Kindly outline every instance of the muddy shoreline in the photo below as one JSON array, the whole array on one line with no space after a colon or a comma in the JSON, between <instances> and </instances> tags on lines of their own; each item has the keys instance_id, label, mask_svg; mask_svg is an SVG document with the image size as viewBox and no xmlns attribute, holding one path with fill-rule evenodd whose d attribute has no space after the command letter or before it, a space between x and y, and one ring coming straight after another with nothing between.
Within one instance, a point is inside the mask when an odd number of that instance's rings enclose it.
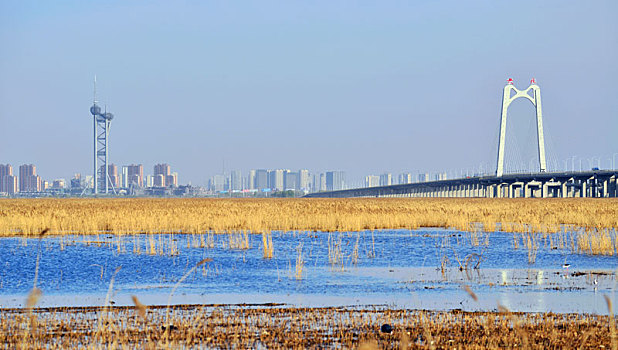
<instances>
[{"instance_id":1,"label":"muddy shoreline","mask_svg":"<svg viewBox=\"0 0 618 350\"><path fill-rule=\"evenodd\" d=\"M616 344L616 321L613 317L587 314L521 313L499 307L499 312L434 311L402 309L392 309L382 306L317 307L300 308L282 304L228 304L157 306L144 306L138 301L134 307L65 307L22 309L0 309L1 319L0 345L11 348L23 345L32 348L56 346L65 347L101 346L106 347L124 346L144 348L180 347L235 348L319 348L332 347L355 348L511 348L515 347L542 348L612 348L612 340ZM382 333L381 328L385 323L392 327L392 333Z\"/></svg>"}]
</instances>

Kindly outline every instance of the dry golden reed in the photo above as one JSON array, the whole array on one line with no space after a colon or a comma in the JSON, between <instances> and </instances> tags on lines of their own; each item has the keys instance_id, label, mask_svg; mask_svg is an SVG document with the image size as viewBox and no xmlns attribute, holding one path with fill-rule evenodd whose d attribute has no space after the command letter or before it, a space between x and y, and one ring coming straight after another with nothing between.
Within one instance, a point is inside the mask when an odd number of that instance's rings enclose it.
<instances>
[{"instance_id":1,"label":"dry golden reed","mask_svg":"<svg viewBox=\"0 0 618 350\"><path fill-rule=\"evenodd\" d=\"M36 235L49 227L47 234L88 234L183 233L187 234L218 233L259 233L277 230L355 231L379 229L415 229L421 227L446 227L469 231L481 228L486 231L502 230L512 232L558 232L565 226L570 228L591 230L618 229L618 199L587 199L583 198L561 199L427 199L409 198L299 199L166 199L134 198L126 199L0 199L0 236Z\"/></svg>"},{"instance_id":2,"label":"dry golden reed","mask_svg":"<svg viewBox=\"0 0 618 350\"><path fill-rule=\"evenodd\" d=\"M144 348L150 349L205 348L247 349L254 348L341 348L394 349L399 348L474 349L519 348L542 349L615 349L615 339L611 332L616 322L611 316L583 314L517 313L500 306L500 312L485 312L402 310L353 307L295 308L260 305L247 306L219 305L179 305L171 307L170 317L166 317L167 306L149 306L147 320L135 314L135 307L76 307L35 309L36 322L24 338L23 320L27 313L24 309L4 309L0 321L0 345L4 348ZM386 323L392 325L393 333L382 333L379 328ZM105 327L100 328L96 325L101 318L106 319Z\"/></svg>"},{"instance_id":3,"label":"dry golden reed","mask_svg":"<svg viewBox=\"0 0 618 350\"><path fill-rule=\"evenodd\" d=\"M268 232L263 232L262 234L263 252L263 256L265 259L269 259L273 258L274 254L274 249L272 239L272 233Z\"/></svg>"}]
</instances>

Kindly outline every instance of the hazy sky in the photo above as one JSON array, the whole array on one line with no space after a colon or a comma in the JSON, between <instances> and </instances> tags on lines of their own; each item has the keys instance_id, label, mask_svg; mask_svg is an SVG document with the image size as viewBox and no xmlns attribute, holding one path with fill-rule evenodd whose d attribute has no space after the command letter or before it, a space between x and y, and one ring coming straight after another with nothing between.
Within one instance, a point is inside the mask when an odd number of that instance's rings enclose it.
<instances>
[{"instance_id":1,"label":"hazy sky","mask_svg":"<svg viewBox=\"0 0 618 350\"><path fill-rule=\"evenodd\" d=\"M518 88L525 88L534 76L541 88L549 157L562 168L564 159L577 155L586 168L591 157L598 155L604 168L618 149L618 101L615 85L618 80L618 1L305 1L0 1L0 163L35 163L43 179L70 178L74 172L92 173L92 117L88 111L93 99L93 76L97 75L98 100L115 114L110 135L110 161L118 165L142 162L148 174L155 163L167 162L180 174L180 181L201 185L225 165L226 170L260 168L306 168L317 171L336 169L346 170L351 177L384 172L456 171L481 165L494 170L502 90L507 78L513 77ZM534 131L534 107L524 100L515 102L510 116L519 129ZM518 143L533 156L536 146L523 136Z\"/></svg>"}]
</instances>

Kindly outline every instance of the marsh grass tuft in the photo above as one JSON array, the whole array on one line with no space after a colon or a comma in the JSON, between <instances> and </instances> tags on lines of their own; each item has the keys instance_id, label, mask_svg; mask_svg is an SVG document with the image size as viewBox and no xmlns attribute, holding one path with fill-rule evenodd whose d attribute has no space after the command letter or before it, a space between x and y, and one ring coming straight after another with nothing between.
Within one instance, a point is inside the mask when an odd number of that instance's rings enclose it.
<instances>
[{"instance_id":1,"label":"marsh grass tuft","mask_svg":"<svg viewBox=\"0 0 618 350\"><path fill-rule=\"evenodd\" d=\"M609 326L611 345L612 350L618 350L618 342L616 338L616 325L614 321L613 306L612 300L606 295L604 295L604 298L606 302L608 310L609 320Z\"/></svg>"},{"instance_id":2,"label":"marsh grass tuft","mask_svg":"<svg viewBox=\"0 0 618 350\"><path fill-rule=\"evenodd\" d=\"M274 254L274 249L272 240L272 236L271 232L263 232L262 234L263 254L263 258L266 259L272 259Z\"/></svg>"},{"instance_id":3,"label":"marsh grass tuft","mask_svg":"<svg viewBox=\"0 0 618 350\"><path fill-rule=\"evenodd\" d=\"M302 242L298 244L297 251L297 255L295 269L295 279L300 281L303 277L303 272L304 262L302 254L302 249L303 247Z\"/></svg>"},{"instance_id":4,"label":"marsh grass tuft","mask_svg":"<svg viewBox=\"0 0 618 350\"><path fill-rule=\"evenodd\" d=\"M146 315L147 309L147 307L138 300L137 296L133 295L131 298L136 308L137 314L140 316L143 321L147 321Z\"/></svg>"}]
</instances>

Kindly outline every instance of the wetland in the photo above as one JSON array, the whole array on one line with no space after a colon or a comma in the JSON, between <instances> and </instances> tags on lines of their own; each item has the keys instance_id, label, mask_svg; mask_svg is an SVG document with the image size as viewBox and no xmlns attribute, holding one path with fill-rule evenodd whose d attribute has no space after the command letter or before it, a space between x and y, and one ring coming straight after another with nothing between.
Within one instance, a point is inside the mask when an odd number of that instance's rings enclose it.
<instances>
[{"instance_id":1,"label":"wetland","mask_svg":"<svg viewBox=\"0 0 618 350\"><path fill-rule=\"evenodd\" d=\"M4 346L20 344L30 347L97 345L107 347L122 345L159 348L163 346L262 347L477 347L529 346L534 347L614 346L618 255L616 200L569 200L327 200L75 200L65 200L0 200L0 225L4 237L0 238L0 304ZM380 331L380 324L391 324L394 332L386 334Z\"/></svg>"}]
</instances>

